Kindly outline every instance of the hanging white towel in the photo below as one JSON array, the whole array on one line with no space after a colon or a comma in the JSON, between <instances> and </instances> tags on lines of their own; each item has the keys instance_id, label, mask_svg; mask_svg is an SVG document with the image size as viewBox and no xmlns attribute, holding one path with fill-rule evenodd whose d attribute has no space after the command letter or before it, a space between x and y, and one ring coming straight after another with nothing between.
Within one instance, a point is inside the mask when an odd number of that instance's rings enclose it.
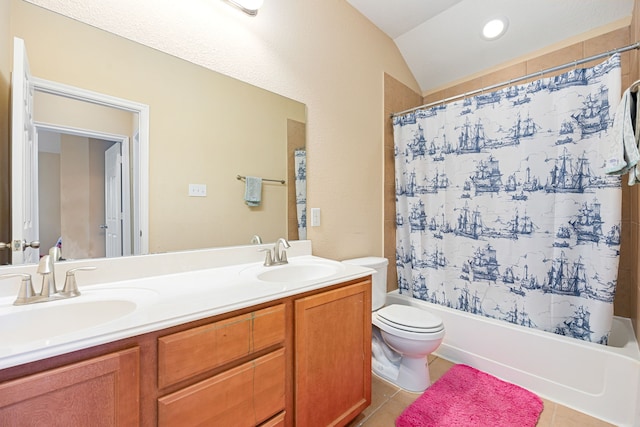
<instances>
[{"instance_id":1,"label":"hanging white towel","mask_svg":"<svg viewBox=\"0 0 640 427\"><path fill-rule=\"evenodd\" d=\"M259 206L261 203L262 179L261 177L246 176L245 181L245 194L244 198L247 205L252 207Z\"/></svg>"},{"instance_id":2,"label":"hanging white towel","mask_svg":"<svg viewBox=\"0 0 640 427\"><path fill-rule=\"evenodd\" d=\"M605 168L605 173L613 175L621 175L630 171L629 184L632 185L636 180L636 166L640 160L640 152L638 149L638 136L640 136L640 132L635 131L634 127L637 116L637 102L636 95L638 81L624 92L621 100L616 110L611 137L609 140L609 144L604 146L606 163Z\"/></svg>"}]
</instances>

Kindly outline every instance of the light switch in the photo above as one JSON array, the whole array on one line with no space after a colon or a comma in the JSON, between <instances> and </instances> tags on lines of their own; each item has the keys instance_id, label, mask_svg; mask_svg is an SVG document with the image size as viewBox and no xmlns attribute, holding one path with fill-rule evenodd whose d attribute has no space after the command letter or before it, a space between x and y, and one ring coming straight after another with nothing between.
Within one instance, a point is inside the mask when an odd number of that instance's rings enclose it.
<instances>
[{"instance_id":1,"label":"light switch","mask_svg":"<svg viewBox=\"0 0 640 427\"><path fill-rule=\"evenodd\" d=\"M207 184L189 184L189 186L188 195L194 197L206 197L207 190L206 185Z\"/></svg>"},{"instance_id":2,"label":"light switch","mask_svg":"<svg viewBox=\"0 0 640 427\"><path fill-rule=\"evenodd\" d=\"M311 226L320 226L320 208L311 208Z\"/></svg>"}]
</instances>

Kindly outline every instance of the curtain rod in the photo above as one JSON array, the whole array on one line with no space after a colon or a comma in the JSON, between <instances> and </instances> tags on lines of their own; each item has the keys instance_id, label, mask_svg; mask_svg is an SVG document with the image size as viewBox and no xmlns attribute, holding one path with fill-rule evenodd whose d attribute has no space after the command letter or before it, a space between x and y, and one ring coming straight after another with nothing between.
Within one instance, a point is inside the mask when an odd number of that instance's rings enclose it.
<instances>
[{"instance_id":1,"label":"curtain rod","mask_svg":"<svg viewBox=\"0 0 640 427\"><path fill-rule=\"evenodd\" d=\"M395 117L407 113L432 106L445 103L479 93L497 88L534 77L550 73L570 67L575 66L618 53L636 49L640 49L640 42L638 42L633 44L595 55L558 66L553 67L496 84L447 98L395 113L391 113L391 117Z\"/></svg>"}]
</instances>

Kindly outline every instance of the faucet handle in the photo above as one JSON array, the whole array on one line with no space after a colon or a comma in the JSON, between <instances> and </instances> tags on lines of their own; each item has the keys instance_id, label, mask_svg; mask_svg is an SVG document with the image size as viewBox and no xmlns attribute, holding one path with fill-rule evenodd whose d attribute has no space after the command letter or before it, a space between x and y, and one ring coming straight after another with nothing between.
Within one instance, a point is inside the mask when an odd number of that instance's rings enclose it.
<instances>
[{"instance_id":1,"label":"faucet handle","mask_svg":"<svg viewBox=\"0 0 640 427\"><path fill-rule=\"evenodd\" d=\"M88 266L84 267L80 267L68 270L66 273L65 281L63 289L59 294L64 297L69 298L78 296L82 293L78 290L75 274L76 271L85 271L94 270L97 268L94 266Z\"/></svg>"},{"instance_id":2,"label":"faucet handle","mask_svg":"<svg viewBox=\"0 0 640 427\"><path fill-rule=\"evenodd\" d=\"M20 286L17 298L14 302L14 305L22 305L27 303L31 299L36 296L32 284L31 275L24 273L14 273L12 274L4 274L0 275L0 279L15 277L22 277Z\"/></svg>"},{"instance_id":3,"label":"faucet handle","mask_svg":"<svg viewBox=\"0 0 640 427\"><path fill-rule=\"evenodd\" d=\"M273 265L273 261L272 254L271 250L267 248L263 248L265 249L259 249L260 252L266 252L265 259L264 263L262 264L265 266L269 266Z\"/></svg>"}]
</instances>

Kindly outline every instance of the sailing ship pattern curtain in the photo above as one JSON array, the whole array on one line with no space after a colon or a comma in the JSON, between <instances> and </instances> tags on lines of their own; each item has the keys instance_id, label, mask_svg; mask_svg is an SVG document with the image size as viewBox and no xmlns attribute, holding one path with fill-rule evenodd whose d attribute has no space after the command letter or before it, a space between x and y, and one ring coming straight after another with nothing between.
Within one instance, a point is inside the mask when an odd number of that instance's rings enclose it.
<instances>
[{"instance_id":1,"label":"sailing ship pattern curtain","mask_svg":"<svg viewBox=\"0 0 640 427\"><path fill-rule=\"evenodd\" d=\"M303 240L307 239L307 229L306 212L307 208L306 197L306 150L302 149L295 149L294 154L295 180L296 202L296 210L298 229L298 239Z\"/></svg>"},{"instance_id":2,"label":"sailing ship pattern curtain","mask_svg":"<svg viewBox=\"0 0 640 427\"><path fill-rule=\"evenodd\" d=\"M595 342L606 344L611 325L620 245L621 193L620 178L603 174L604 158L598 151L610 142L613 115L621 93L620 58L618 54L593 68L575 69L559 75L394 117L396 185L397 267L400 292L426 301L524 326Z\"/></svg>"}]
</instances>

